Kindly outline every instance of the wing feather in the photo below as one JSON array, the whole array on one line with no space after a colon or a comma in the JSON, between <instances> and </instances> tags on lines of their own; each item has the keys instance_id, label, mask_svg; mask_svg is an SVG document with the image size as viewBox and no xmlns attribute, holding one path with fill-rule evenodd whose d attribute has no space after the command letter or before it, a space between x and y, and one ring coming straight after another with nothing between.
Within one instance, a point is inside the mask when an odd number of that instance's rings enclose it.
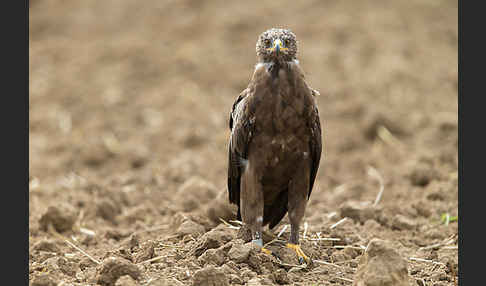
<instances>
[{"instance_id":1,"label":"wing feather","mask_svg":"<svg viewBox=\"0 0 486 286\"><path fill-rule=\"evenodd\" d=\"M245 98L249 95L249 90L248 88L242 91L234 103L230 112L229 125L231 132L228 151L229 158L228 163L228 191L230 203L236 204L238 207L238 219L241 219L240 210L240 180L243 169L244 162L248 159L248 145L251 139L252 124L247 111Z\"/></svg>"},{"instance_id":2,"label":"wing feather","mask_svg":"<svg viewBox=\"0 0 486 286\"><path fill-rule=\"evenodd\" d=\"M310 123L310 127L312 134L311 139L309 143L310 144L311 158L311 168L309 186L308 198L309 198L313 188L314 183L317 173L321 156L322 148L321 126L317 106L315 103L313 110Z\"/></svg>"}]
</instances>

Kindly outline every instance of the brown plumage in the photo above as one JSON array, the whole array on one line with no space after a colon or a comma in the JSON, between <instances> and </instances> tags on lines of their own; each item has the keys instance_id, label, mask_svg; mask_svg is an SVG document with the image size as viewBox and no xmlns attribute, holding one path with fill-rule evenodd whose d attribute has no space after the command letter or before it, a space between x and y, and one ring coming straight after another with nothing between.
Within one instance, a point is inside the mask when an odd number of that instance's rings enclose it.
<instances>
[{"instance_id":1,"label":"brown plumage","mask_svg":"<svg viewBox=\"0 0 486 286\"><path fill-rule=\"evenodd\" d=\"M258 61L248 87L239 95L232 108L229 121L231 133L229 146L228 183L229 200L238 206L238 217L249 227L254 242L262 246L261 232L263 226L268 224L271 229L288 213L291 226L291 234L288 247L293 248L301 258L309 260L299 247L299 229L318 169L320 160L322 146L320 121L314 95L318 93L306 84L303 72L296 59L297 45L295 35L287 29L271 29L260 35L256 45Z\"/></svg>"}]
</instances>

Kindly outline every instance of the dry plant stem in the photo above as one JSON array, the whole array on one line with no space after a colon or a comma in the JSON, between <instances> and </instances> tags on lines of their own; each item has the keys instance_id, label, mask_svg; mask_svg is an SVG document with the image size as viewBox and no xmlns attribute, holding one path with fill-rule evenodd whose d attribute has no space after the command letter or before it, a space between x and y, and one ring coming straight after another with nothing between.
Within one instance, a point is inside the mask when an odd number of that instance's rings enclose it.
<instances>
[{"instance_id":1,"label":"dry plant stem","mask_svg":"<svg viewBox=\"0 0 486 286\"><path fill-rule=\"evenodd\" d=\"M91 256L83 250L75 245L69 241L70 240L65 239L65 242L69 245L77 250L89 258L89 259L98 264L100 264L102 263Z\"/></svg>"},{"instance_id":2,"label":"dry plant stem","mask_svg":"<svg viewBox=\"0 0 486 286\"><path fill-rule=\"evenodd\" d=\"M378 135L379 138L388 145L393 147L397 149L402 149L403 147L403 143L394 136L385 126L381 125L382 126L379 126L377 131Z\"/></svg>"},{"instance_id":3,"label":"dry plant stem","mask_svg":"<svg viewBox=\"0 0 486 286\"><path fill-rule=\"evenodd\" d=\"M307 240L314 241L339 241L342 239L338 238L310 238Z\"/></svg>"},{"instance_id":4,"label":"dry plant stem","mask_svg":"<svg viewBox=\"0 0 486 286\"><path fill-rule=\"evenodd\" d=\"M101 264L101 262L94 258L83 250L71 242L66 238L62 235L57 232L52 225L53 224L49 224L48 227L49 232L56 237L64 241L69 245L77 250L84 255L97 264Z\"/></svg>"},{"instance_id":5,"label":"dry plant stem","mask_svg":"<svg viewBox=\"0 0 486 286\"><path fill-rule=\"evenodd\" d=\"M352 283L355 281L353 280L341 277L336 277L334 278L340 279L344 281L346 281Z\"/></svg>"},{"instance_id":6,"label":"dry plant stem","mask_svg":"<svg viewBox=\"0 0 486 286\"><path fill-rule=\"evenodd\" d=\"M266 246L278 241L279 242L285 243L286 241L278 239L279 238L276 238L268 242L263 245L263 248L267 247Z\"/></svg>"},{"instance_id":7,"label":"dry plant stem","mask_svg":"<svg viewBox=\"0 0 486 286\"><path fill-rule=\"evenodd\" d=\"M456 239L456 235L454 234L448 238L438 243L434 244L424 247L419 248L419 250L426 250L436 248L438 248L442 246L446 246L450 244L455 243ZM457 249L457 246L456 247Z\"/></svg>"},{"instance_id":8,"label":"dry plant stem","mask_svg":"<svg viewBox=\"0 0 486 286\"><path fill-rule=\"evenodd\" d=\"M379 182L380 188L376 198L373 205L375 208L380 201L384 191L384 182L383 178L379 172L373 167L369 166L368 169L368 175L374 178Z\"/></svg>"},{"instance_id":9,"label":"dry plant stem","mask_svg":"<svg viewBox=\"0 0 486 286\"><path fill-rule=\"evenodd\" d=\"M140 264L150 262L156 261L161 259L165 257L170 257L174 255L161 255L163 256L159 256L143 261L142 261L136 264Z\"/></svg>"},{"instance_id":10,"label":"dry plant stem","mask_svg":"<svg viewBox=\"0 0 486 286\"><path fill-rule=\"evenodd\" d=\"M240 227L234 226L224 220L225 219L220 218L218 219L228 227L232 229L238 229L236 230L240 229Z\"/></svg>"},{"instance_id":11,"label":"dry plant stem","mask_svg":"<svg viewBox=\"0 0 486 286\"><path fill-rule=\"evenodd\" d=\"M347 220L347 217L346 217L342 219L331 226L330 225L330 229L332 229L336 227L341 224Z\"/></svg>"},{"instance_id":12,"label":"dry plant stem","mask_svg":"<svg viewBox=\"0 0 486 286\"><path fill-rule=\"evenodd\" d=\"M243 225L243 222L235 220L230 220L229 222L238 224Z\"/></svg>"},{"instance_id":13,"label":"dry plant stem","mask_svg":"<svg viewBox=\"0 0 486 286\"><path fill-rule=\"evenodd\" d=\"M444 263L431 260L423 259L421 258L409 257L409 260L414 261L429 263L432 263L433 264L445 266L445 264Z\"/></svg>"},{"instance_id":14,"label":"dry plant stem","mask_svg":"<svg viewBox=\"0 0 486 286\"><path fill-rule=\"evenodd\" d=\"M330 266L336 267L337 268L342 269L342 266L337 265L335 264L320 260L313 260L313 262L314 262L325 265Z\"/></svg>"},{"instance_id":15,"label":"dry plant stem","mask_svg":"<svg viewBox=\"0 0 486 286\"><path fill-rule=\"evenodd\" d=\"M283 226L282 230L278 233L277 237L280 237L285 231L288 227L290 225L287 224Z\"/></svg>"}]
</instances>

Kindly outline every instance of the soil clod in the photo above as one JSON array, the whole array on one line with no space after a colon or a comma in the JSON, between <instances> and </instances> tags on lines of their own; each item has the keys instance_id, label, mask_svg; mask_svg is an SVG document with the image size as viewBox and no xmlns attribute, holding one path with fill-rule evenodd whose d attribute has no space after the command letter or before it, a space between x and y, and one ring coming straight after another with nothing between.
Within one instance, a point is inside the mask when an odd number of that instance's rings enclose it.
<instances>
[{"instance_id":1,"label":"soil clod","mask_svg":"<svg viewBox=\"0 0 486 286\"><path fill-rule=\"evenodd\" d=\"M141 274L140 269L136 265L125 259L117 257L109 257L103 261L103 263L99 266L97 276L97 283L110 286L114 285L118 278L125 275L129 275L134 279L138 279Z\"/></svg>"},{"instance_id":2,"label":"soil clod","mask_svg":"<svg viewBox=\"0 0 486 286\"><path fill-rule=\"evenodd\" d=\"M393 229L402 230L412 230L416 228L416 223L412 220L402 215L398 214L395 216L394 216L391 222L392 226Z\"/></svg>"},{"instance_id":3,"label":"soil clod","mask_svg":"<svg viewBox=\"0 0 486 286\"><path fill-rule=\"evenodd\" d=\"M144 243L143 243L140 248L141 248L136 254L134 257L134 261L135 263L139 263L150 259L154 257L155 253L155 249L156 243L153 241L148 241Z\"/></svg>"},{"instance_id":4,"label":"soil clod","mask_svg":"<svg viewBox=\"0 0 486 286\"><path fill-rule=\"evenodd\" d=\"M47 231L50 224L54 227L56 231L61 232L71 230L77 218L77 213L75 209L71 205L67 204L61 204L54 206L50 206L44 214L40 219L39 223L42 229Z\"/></svg>"},{"instance_id":5,"label":"soil clod","mask_svg":"<svg viewBox=\"0 0 486 286\"><path fill-rule=\"evenodd\" d=\"M56 286L57 284L54 278L50 277L53 275L45 274L41 274L35 277L34 278L31 283L30 286Z\"/></svg>"},{"instance_id":6,"label":"soil clod","mask_svg":"<svg viewBox=\"0 0 486 286\"><path fill-rule=\"evenodd\" d=\"M221 268L213 267L215 266L210 265L195 272L194 275L193 286L224 286L229 285L229 278L224 272Z\"/></svg>"},{"instance_id":7,"label":"soil clod","mask_svg":"<svg viewBox=\"0 0 486 286\"><path fill-rule=\"evenodd\" d=\"M358 267L354 280L354 286L409 286L409 276L407 267L407 263L394 248L392 244L386 241L378 239L372 239L369 243L365 252L361 258Z\"/></svg>"},{"instance_id":8,"label":"soil clod","mask_svg":"<svg viewBox=\"0 0 486 286\"><path fill-rule=\"evenodd\" d=\"M202 255L198 257L198 260L201 265L205 265L214 264L218 266L222 265L225 261L225 253L222 248L219 248L215 249L209 249L205 251Z\"/></svg>"},{"instance_id":9,"label":"soil clod","mask_svg":"<svg viewBox=\"0 0 486 286\"><path fill-rule=\"evenodd\" d=\"M39 241L33 246L33 250L41 251L45 251L57 253L60 253L60 249L59 247L54 240L46 239L44 239Z\"/></svg>"},{"instance_id":10,"label":"soil clod","mask_svg":"<svg viewBox=\"0 0 486 286\"><path fill-rule=\"evenodd\" d=\"M135 286L140 285L129 275L124 275L117 279L115 286Z\"/></svg>"},{"instance_id":11,"label":"soil clod","mask_svg":"<svg viewBox=\"0 0 486 286\"><path fill-rule=\"evenodd\" d=\"M205 227L191 220L185 220L179 227L176 232L182 236L188 235L192 235L193 237L197 237L205 233Z\"/></svg>"},{"instance_id":12,"label":"soil clod","mask_svg":"<svg viewBox=\"0 0 486 286\"><path fill-rule=\"evenodd\" d=\"M348 217L363 224L367 220L371 219L375 219L380 214L380 209L372 206L371 204L365 204L353 201L347 201L339 207L341 217Z\"/></svg>"},{"instance_id":13,"label":"soil clod","mask_svg":"<svg viewBox=\"0 0 486 286\"><path fill-rule=\"evenodd\" d=\"M235 237L234 230L228 229L225 225L220 225L215 228L201 236L198 241L196 246L193 250L194 256L195 254L198 258L205 250L213 248L217 248L221 246Z\"/></svg>"}]
</instances>

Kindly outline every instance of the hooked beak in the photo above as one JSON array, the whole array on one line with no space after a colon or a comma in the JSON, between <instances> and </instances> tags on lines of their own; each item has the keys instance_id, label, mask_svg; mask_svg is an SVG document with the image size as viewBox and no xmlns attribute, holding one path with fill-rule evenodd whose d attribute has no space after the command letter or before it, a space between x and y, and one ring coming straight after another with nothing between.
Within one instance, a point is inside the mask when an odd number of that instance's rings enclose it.
<instances>
[{"instance_id":1,"label":"hooked beak","mask_svg":"<svg viewBox=\"0 0 486 286\"><path fill-rule=\"evenodd\" d=\"M275 54L277 55L282 51L286 51L289 49L285 47L284 48L282 41L279 39L277 39L273 41L273 47L266 49L269 51L277 53Z\"/></svg>"}]
</instances>

